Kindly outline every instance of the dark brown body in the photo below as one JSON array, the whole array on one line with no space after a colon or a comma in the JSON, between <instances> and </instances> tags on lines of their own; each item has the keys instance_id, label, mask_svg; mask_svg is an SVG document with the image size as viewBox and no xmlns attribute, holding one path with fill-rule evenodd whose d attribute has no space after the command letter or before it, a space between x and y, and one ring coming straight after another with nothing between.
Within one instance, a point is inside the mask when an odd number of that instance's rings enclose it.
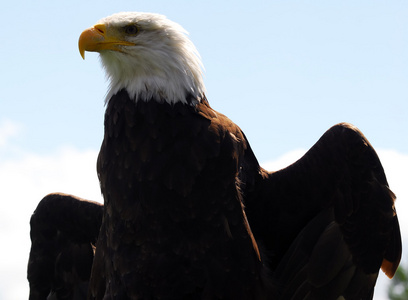
<instances>
[{"instance_id":1,"label":"dark brown body","mask_svg":"<svg viewBox=\"0 0 408 300\"><path fill-rule=\"evenodd\" d=\"M136 102L130 99L125 90L111 98L107 108L105 122L105 135L98 160L98 172L105 201L104 218L97 248L91 282L91 295L97 299L108 298L161 299L258 299L262 295L260 274L261 262L243 210L242 199L238 177L240 164L247 147L246 142L239 128L224 116L213 111L204 99L196 105L159 103L153 100Z\"/></svg>"}]
</instances>

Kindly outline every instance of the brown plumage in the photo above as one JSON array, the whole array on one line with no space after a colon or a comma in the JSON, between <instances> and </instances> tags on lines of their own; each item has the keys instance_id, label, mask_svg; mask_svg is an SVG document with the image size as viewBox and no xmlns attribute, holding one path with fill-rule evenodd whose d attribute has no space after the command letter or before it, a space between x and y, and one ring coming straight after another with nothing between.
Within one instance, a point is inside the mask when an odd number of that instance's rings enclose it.
<instances>
[{"instance_id":1,"label":"brown plumage","mask_svg":"<svg viewBox=\"0 0 408 300\"><path fill-rule=\"evenodd\" d=\"M399 226L394 205L395 196L390 190L383 169L376 153L368 141L360 131L352 125L344 123L332 127L319 140L299 161L280 171L252 177L257 178L247 193L246 202L246 212L256 239L267 250L265 260L274 272L274 276L280 284L279 299L336 299L341 295L347 299L371 299L380 266L390 278L395 272L401 258L401 242Z\"/></svg>"},{"instance_id":2,"label":"brown plumage","mask_svg":"<svg viewBox=\"0 0 408 300\"><path fill-rule=\"evenodd\" d=\"M105 202L104 227L99 238L95 264L102 264L103 272L96 271L92 274L90 291L96 298L120 296L137 299L160 298L173 299L187 297L196 299L203 295L209 299L223 298L246 299L257 299L262 287L260 275L261 264L253 245L252 235L245 223L240 187L237 183L239 162L247 147L241 131L225 117L213 111L204 100L194 107L178 103L173 105L151 101L133 103L126 91L121 91L110 100L107 108L105 122L105 135L98 160L98 171ZM233 276L239 276L239 282L232 280ZM236 284L245 281L245 286Z\"/></svg>"},{"instance_id":3,"label":"brown plumage","mask_svg":"<svg viewBox=\"0 0 408 300\"><path fill-rule=\"evenodd\" d=\"M99 51L112 83L105 116L105 133L98 159L97 168L105 203L103 207L67 196L47 196L39 205L31 221L32 246L28 274L32 299L44 299L49 295L71 300L76 293L78 278L85 289L89 278L88 299L337 299L342 296L346 299L371 299L380 267L390 278L394 274L401 256L401 242L398 221L394 206L395 196L389 189L381 164L373 148L358 129L345 123L334 126L296 163L278 172L268 172L260 167L243 132L236 124L210 107L205 96L195 48L177 25L158 15L126 12L103 19L94 27L84 32L80 39L80 51ZM96 250L89 279L91 250L97 238ZM100 226L99 236L94 230ZM77 261L89 261L81 265ZM84 265L84 272L78 271Z\"/></svg>"},{"instance_id":4,"label":"brown plumage","mask_svg":"<svg viewBox=\"0 0 408 300\"><path fill-rule=\"evenodd\" d=\"M43 198L32 215L30 222L31 230L30 234L32 243L28 265L28 272L27 276L30 284L30 299L85 299L93 260L93 246L97 240L102 219L103 206L96 202L89 201L70 195L58 193L53 193Z\"/></svg>"}]
</instances>

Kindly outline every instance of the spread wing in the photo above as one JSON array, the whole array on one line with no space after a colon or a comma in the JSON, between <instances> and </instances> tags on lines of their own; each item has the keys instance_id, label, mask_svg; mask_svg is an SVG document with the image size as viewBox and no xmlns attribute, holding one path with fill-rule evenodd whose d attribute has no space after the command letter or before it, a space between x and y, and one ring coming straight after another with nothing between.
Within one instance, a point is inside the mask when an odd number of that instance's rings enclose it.
<instances>
[{"instance_id":1,"label":"spread wing","mask_svg":"<svg viewBox=\"0 0 408 300\"><path fill-rule=\"evenodd\" d=\"M396 272L401 255L401 241L398 221L394 206L395 195L389 190L382 166L374 150L365 137L353 125L339 124L328 130L316 144L298 161L285 169L271 173L260 168L250 148L246 152L240 175L248 220L261 251L262 259L275 283L276 291L275 299L336 299L341 296L347 299L371 299L380 267L390 278ZM92 245L96 242L102 218L103 205L63 194L50 194L41 201L31 219L31 236L32 244L28 267L28 277L30 284L30 299L43 299L55 297L59 299L83 299L87 288L93 257Z\"/></svg>"},{"instance_id":2,"label":"spread wing","mask_svg":"<svg viewBox=\"0 0 408 300\"><path fill-rule=\"evenodd\" d=\"M32 243L28 264L28 278L30 286L30 299L85 299L94 255L93 246L96 242L102 220L102 214L103 206L98 203L84 200L71 195L55 193L48 195L41 200L30 220L31 230L30 234Z\"/></svg>"},{"instance_id":3,"label":"spread wing","mask_svg":"<svg viewBox=\"0 0 408 300\"><path fill-rule=\"evenodd\" d=\"M372 299L375 282L380 268L390 277L396 272L401 256L401 241L398 221L394 206L395 196L390 190L380 161L371 145L359 130L348 124L339 124L328 130L321 138L299 161L288 167L277 172L269 173L258 167L256 160L252 153L248 153L242 168L241 176L246 184L245 190L246 212L254 235L263 253L263 260L270 270L277 286L278 299L337 299L340 295L347 299Z\"/></svg>"}]
</instances>

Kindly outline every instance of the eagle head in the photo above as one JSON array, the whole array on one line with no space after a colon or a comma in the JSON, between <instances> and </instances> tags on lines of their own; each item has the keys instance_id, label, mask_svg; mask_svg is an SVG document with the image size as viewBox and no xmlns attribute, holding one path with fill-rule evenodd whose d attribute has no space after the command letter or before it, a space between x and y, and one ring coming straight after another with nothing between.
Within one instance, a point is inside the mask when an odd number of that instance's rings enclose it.
<instances>
[{"instance_id":1,"label":"eagle head","mask_svg":"<svg viewBox=\"0 0 408 300\"><path fill-rule=\"evenodd\" d=\"M149 13L127 12L118 13L102 19L94 26L83 31L79 39L79 49L81 56L85 59L85 51L98 51L110 82L110 87L107 97L107 101L120 90L126 89L132 99L146 101L153 100L174 103L178 102L189 103L188 99L198 101L203 97L205 90L202 75L203 66L198 52L194 45L187 37L187 32L178 24L169 20L163 15Z\"/></svg>"}]
</instances>

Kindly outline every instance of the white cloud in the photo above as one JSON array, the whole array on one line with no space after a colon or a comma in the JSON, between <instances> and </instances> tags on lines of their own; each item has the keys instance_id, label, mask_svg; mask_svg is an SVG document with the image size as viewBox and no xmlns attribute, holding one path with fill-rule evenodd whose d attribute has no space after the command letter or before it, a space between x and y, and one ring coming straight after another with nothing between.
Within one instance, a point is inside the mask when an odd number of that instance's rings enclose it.
<instances>
[{"instance_id":1,"label":"white cloud","mask_svg":"<svg viewBox=\"0 0 408 300\"><path fill-rule=\"evenodd\" d=\"M378 150L377 152L380 158L384 168L390 188L397 195L396 208L400 224L403 246L403 252L402 263L406 265L408 261L407 260L408 249L404 247L404 241L408 241L408 188L407 184L408 176L408 155L392 150ZM386 296L387 288L390 283L389 279L382 273L381 273L378 280L377 285L376 293L374 298L377 300L389 299Z\"/></svg>"},{"instance_id":2,"label":"white cloud","mask_svg":"<svg viewBox=\"0 0 408 300\"><path fill-rule=\"evenodd\" d=\"M21 130L22 126L10 120L2 120L0 124L0 147L4 147L9 141L10 138L17 135Z\"/></svg>"},{"instance_id":3,"label":"white cloud","mask_svg":"<svg viewBox=\"0 0 408 300\"><path fill-rule=\"evenodd\" d=\"M286 153L277 159L265 162L266 163L261 163L262 167L269 171L276 171L285 168L299 159L305 154L307 150L301 149L297 149L299 150L294 150Z\"/></svg>"},{"instance_id":4,"label":"white cloud","mask_svg":"<svg viewBox=\"0 0 408 300\"><path fill-rule=\"evenodd\" d=\"M74 148L64 148L49 156L20 152L19 157L8 161L0 161L0 181L2 185L0 192L0 198L2 202L2 209L0 213L0 239L2 243L0 250L0 271L0 299L26 299L28 295L28 283L26 279L26 269L30 247L29 228L29 220L32 213L43 196L51 192L65 192L102 202L96 172L97 150L80 151ZM391 150L379 151L379 153L388 177L391 188L395 191L399 199L397 205L403 236L407 235L408 212L407 208L408 188L404 182L408 168L408 156ZM268 170L277 170L286 166L295 161L305 153L304 149L290 152L275 160L263 164ZM8 142L13 135L17 134L19 126L13 123L3 122L0 126L0 150L10 146ZM386 299L386 286L390 283L382 276L379 282L375 299Z\"/></svg>"},{"instance_id":5,"label":"white cloud","mask_svg":"<svg viewBox=\"0 0 408 300\"><path fill-rule=\"evenodd\" d=\"M0 162L0 181L2 185L0 192L0 198L2 202L2 209L0 213L0 239L2 243L0 250L0 271L0 299L28 299L28 283L26 279L26 269L30 247L29 226L30 217L42 197L51 192L65 192L91 199L101 201L99 186L96 173L96 166L97 150L81 151L65 148L50 156L45 156L30 154L22 155L19 159L4 162Z\"/></svg>"}]
</instances>

